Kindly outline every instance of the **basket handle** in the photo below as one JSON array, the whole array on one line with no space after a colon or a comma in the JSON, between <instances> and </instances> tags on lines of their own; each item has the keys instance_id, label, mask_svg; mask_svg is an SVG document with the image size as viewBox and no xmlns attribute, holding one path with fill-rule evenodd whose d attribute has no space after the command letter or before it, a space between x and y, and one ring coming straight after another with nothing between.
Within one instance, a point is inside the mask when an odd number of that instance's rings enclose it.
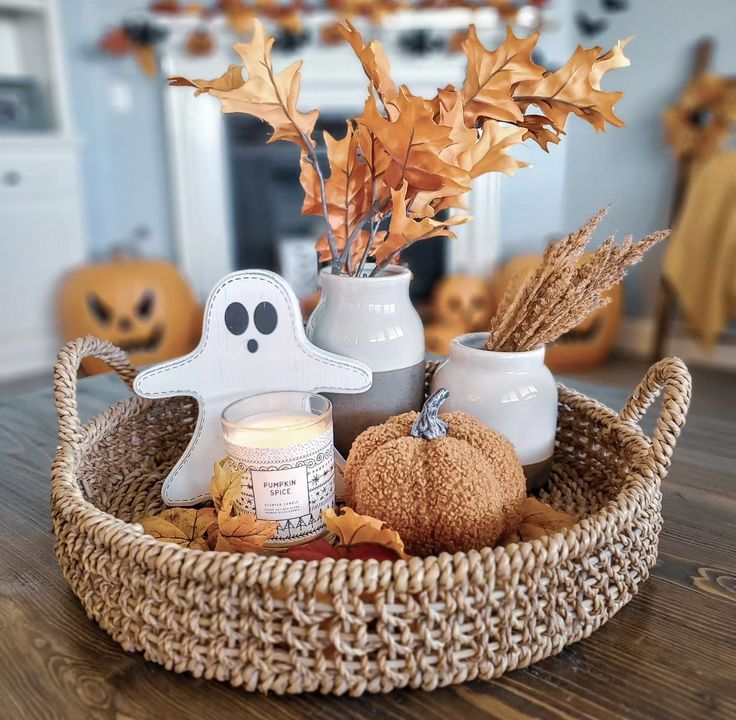
<instances>
[{"instance_id":1,"label":"basket handle","mask_svg":"<svg viewBox=\"0 0 736 720\"><path fill-rule=\"evenodd\" d=\"M645 376L620 412L621 419L626 422L637 424L663 389L665 393L661 409L650 444L650 459L655 465L660 477L665 477L676 442L685 421L691 397L692 380L689 371L681 359L673 357L662 359L650 367Z\"/></svg>"},{"instance_id":2,"label":"basket handle","mask_svg":"<svg viewBox=\"0 0 736 720\"><path fill-rule=\"evenodd\" d=\"M57 411L60 438L63 442L76 443L82 439L84 428L78 414L77 395L77 374L82 360L86 357L93 356L107 363L121 378L130 390L138 371L128 358L125 352L111 343L90 335L83 338L79 338L68 343L59 351L54 369L54 394Z\"/></svg>"}]
</instances>

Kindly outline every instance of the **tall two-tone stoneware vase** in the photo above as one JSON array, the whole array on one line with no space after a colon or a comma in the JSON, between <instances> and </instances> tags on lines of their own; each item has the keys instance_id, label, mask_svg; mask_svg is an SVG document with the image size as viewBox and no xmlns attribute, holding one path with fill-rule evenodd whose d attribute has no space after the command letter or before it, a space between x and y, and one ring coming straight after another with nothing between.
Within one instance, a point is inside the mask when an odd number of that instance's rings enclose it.
<instances>
[{"instance_id":1,"label":"tall two-tone stoneware vase","mask_svg":"<svg viewBox=\"0 0 736 720\"><path fill-rule=\"evenodd\" d=\"M408 411L421 409L424 393L424 338L422 322L410 300L409 291L411 272L405 267L389 266L373 277L355 277L331 274L329 267L320 272L322 293L320 301L307 323L307 335L314 344L326 350L362 361L373 370L373 384L369 390L360 394L327 394L333 405L335 445L346 458L355 437L368 427L384 422L388 417Z\"/></svg>"}]
</instances>

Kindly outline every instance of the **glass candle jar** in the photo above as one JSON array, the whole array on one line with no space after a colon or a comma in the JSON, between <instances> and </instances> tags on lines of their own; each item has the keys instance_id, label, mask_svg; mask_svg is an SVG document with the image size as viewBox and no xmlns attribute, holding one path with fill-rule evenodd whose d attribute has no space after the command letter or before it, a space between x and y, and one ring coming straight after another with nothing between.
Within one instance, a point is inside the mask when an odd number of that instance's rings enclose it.
<instances>
[{"instance_id":1,"label":"glass candle jar","mask_svg":"<svg viewBox=\"0 0 736 720\"><path fill-rule=\"evenodd\" d=\"M323 396L305 392L286 391L260 394L239 400L226 407L222 414L222 424L230 466L244 472L242 501L245 508L259 519L278 521L277 533L268 544L272 546L284 546L308 541L325 534L322 511L335 505L335 491L332 408L330 401Z\"/></svg>"}]
</instances>

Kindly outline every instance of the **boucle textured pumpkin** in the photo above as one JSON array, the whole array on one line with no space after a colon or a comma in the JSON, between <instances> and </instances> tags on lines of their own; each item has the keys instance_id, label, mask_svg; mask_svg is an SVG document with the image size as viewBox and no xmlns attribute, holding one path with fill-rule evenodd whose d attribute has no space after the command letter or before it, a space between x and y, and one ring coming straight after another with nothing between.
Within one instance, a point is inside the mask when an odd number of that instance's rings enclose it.
<instances>
[{"instance_id":1,"label":"boucle textured pumpkin","mask_svg":"<svg viewBox=\"0 0 736 720\"><path fill-rule=\"evenodd\" d=\"M357 512L379 518L400 534L410 554L426 556L444 551L454 552L494 545L501 536L515 528L520 518L520 508L526 496L526 484L522 468L510 441L471 416L460 412L438 414L439 407L449 394L446 389L441 389L428 399L421 413L411 412L393 417L381 425L368 428L354 442L345 469L346 502Z\"/></svg>"}]
</instances>

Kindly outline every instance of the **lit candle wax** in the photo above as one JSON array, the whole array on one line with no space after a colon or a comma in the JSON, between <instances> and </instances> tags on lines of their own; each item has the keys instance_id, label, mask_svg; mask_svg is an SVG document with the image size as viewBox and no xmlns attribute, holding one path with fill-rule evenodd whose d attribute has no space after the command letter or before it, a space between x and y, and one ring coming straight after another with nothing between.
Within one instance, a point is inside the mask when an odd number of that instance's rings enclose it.
<instances>
[{"instance_id":1,"label":"lit candle wax","mask_svg":"<svg viewBox=\"0 0 736 720\"><path fill-rule=\"evenodd\" d=\"M230 466L244 471L243 501L248 511L260 519L278 521L277 533L269 544L279 546L308 541L325 533L322 511L334 506L335 491L332 416L330 402L322 396L299 392L277 392L254 396L235 402L223 411L222 422Z\"/></svg>"},{"instance_id":2,"label":"lit candle wax","mask_svg":"<svg viewBox=\"0 0 736 720\"><path fill-rule=\"evenodd\" d=\"M309 441L317 437L327 430L330 424L328 418L323 419L317 418L313 415L292 413L267 412L242 419L239 427L233 428L231 433L225 436L230 443L247 447L270 448L283 448Z\"/></svg>"}]
</instances>

